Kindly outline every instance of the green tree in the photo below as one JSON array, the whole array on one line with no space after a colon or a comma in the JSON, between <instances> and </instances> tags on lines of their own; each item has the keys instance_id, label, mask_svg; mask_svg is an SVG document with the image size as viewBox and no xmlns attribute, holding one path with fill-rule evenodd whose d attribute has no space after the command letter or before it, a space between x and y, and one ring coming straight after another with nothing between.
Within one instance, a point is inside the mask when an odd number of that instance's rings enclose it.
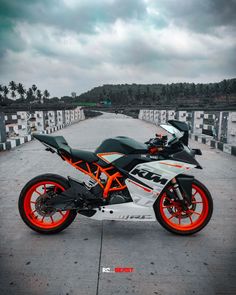
<instances>
[{"instance_id":1,"label":"green tree","mask_svg":"<svg viewBox=\"0 0 236 295\"><path fill-rule=\"evenodd\" d=\"M34 100L34 96L32 88L29 88L26 93L26 96L27 100L31 101Z\"/></svg>"},{"instance_id":2,"label":"green tree","mask_svg":"<svg viewBox=\"0 0 236 295\"><path fill-rule=\"evenodd\" d=\"M15 92L17 89L17 85L14 81L10 81L12 82L9 82L9 87L11 91L11 96L13 100L16 96L16 93Z\"/></svg>"},{"instance_id":3,"label":"green tree","mask_svg":"<svg viewBox=\"0 0 236 295\"><path fill-rule=\"evenodd\" d=\"M3 96L1 92L3 92L3 87L0 83L0 99L1 103L3 100Z\"/></svg>"},{"instance_id":4,"label":"green tree","mask_svg":"<svg viewBox=\"0 0 236 295\"><path fill-rule=\"evenodd\" d=\"M184 83L184 96L187 97L189 96L190 92L190 90L187 83Z\"/></svg>"},{"instance_id":5,"label":"green tree","mask_svg":"<svg viewBox=\"0 0 236 295\"><path fill-rule=\"evenodd\" d=\"M182 97L184 92L184 88L183 83L179 83L179 96Z\"/></svg>"},{"instance_id":6,"label":"green tree","mask_svg":"<svg viewBox=\"0 0 236 295\"><path fill-rule=\"evenodd\" d=\"M34 92L35 93L37 89L37 87L34 83L32 86L33 87L31 87Z\"/></svg>"},{"instance_id":7,"label":"green tree","mask_svg":"<svg viewBox=\"0 0 236 295\"><path fill-rule=\"evenodd\" d=\"M141 94L141 89L139 84L137 91L136 97L136 101L139 103L144 104L144 100Z\"/></svg>"},{"instance_id":8,"label":"green tree","mask_svg":"<svg viewBox=\"0 0 236 295\"><path fill-rule=\"evenodd\" d=\"M36 98L36 93L37 87L34 83L31 88L32 88L34 96L35 100Z\"/></svg>"},{"instance_id":9,"label":"green tree","mask_svg":"<svg viewBox=\"0 0 236 295\"><path fill-rule=\"evenodd\" d=\"M165 99L166 95L166 87L164 84L161 88L161 94Z\"/></svg>"},{"instance_id":10,"label":"green tree","mask_svg":"<svg viewBox=\"0 0 236 295\"><path fill-rule=\"evenodd\" d=\"M209 97L210 92L209 87L209 86L207 83L204 88L204 92L206 97Z\"/></svg>"},{"instance_id":11,"label":"green tree","mask_svg":"<svg viewBox=\"0 0 236 295\"><path fill-rule=\"evenodd\" d=\"M43 94L46 99L50 97L50 94L48 90L44 90Z\"/></svg>"},{"instance_id":12,"label":"green tree","mask_svg":"<svg viewBox=\"0 0 236 295\"><path fill-rule=\"evenodd\" d=\"M38 89L36 92L36 94L38 102L41 102L42 95L41 90Z\"/></svg>"},{"instance_id":13,"label":"green tree","mask_svg":"<svg viewBox=\"0 0 236 295\"><path fill-rule=\"evenodd\" d=\"M15 91L17 90L17 85L14 81L10 81L12 82L9 82L9 86L10 90Z\"/></svg>"},{"instance_id":14,"label":"green tree","mask_svg":"<svg viewBox=\"0 0 236 295\"><path fill-rule=\"evenodd\" d=\"M195 96L196 94L196 87L194 83L191 83L190 92L192 96Z\"/></svg>"},{"instance_id":15,"label":"green tree","mask_svg":"<svg viewBox=\"0 0 236 295\"><path fill-rule=\"evenodd\" d=\"M197 84L197 94L200 96L204 95L203 94L203 84L201 83L199 84Z\"/></svg>"},{"instance_id":16,"label":"green tree","mask_svg":"<svg viewBox=\"0 0 236 295\"><path fill-rule=\"evenodd\" d=\"M17 86L17 91L23 101L24 98L24 95L26 92L22 84L20 82Z\"/></svg>"},{"instance_id":17,"label":"green tree","mask_svg":"<svg viewBox=\"0 0 236 295\"><path fill-rule=\"evenodd\" d=\"M216 96L219 95L220 91L219 83L214 83L214 92Z\"/></svg>"},{"instance_id":18,"label":"green tree","mask_svg":"<svg viewBox=\"0 0 236 295\"><path fill-rule=\"evenodd\" d=\"M9 92L9 90L7 86L3 86L3 92L5 101L7 98L7 96Z\"/></svg>"},{"instance_id":19,"label":"green tree","mask_svg":"<svg viewBox=\"0 0 236 295\"><path fill-rule=\"evenodd\" d=\"M12 99L15 99L16 96L15 91L11 91L11 95Z\"/></svg>"},{"instance_id":20,"label":"green tree","mask_svg":"<svg viewBox=\"0 0 236 295\"><path fill-rule=\"evenodd\" d=\"M0 83L0 103L2 104L4 100L4 97L1 92L3 92L3 87Z\"/></svg>"},{"instance_id":21,"label":"green tree","mask_svg":"<svg viewBox=\"0 0 236 295\"><path fill-rule=\"evenodd\" d=\"M133 101L133 92L131 87L129 87L128 90L128 100L127 98L126 102L129 103L129 101Z\"/></svg>"}]
</instances>

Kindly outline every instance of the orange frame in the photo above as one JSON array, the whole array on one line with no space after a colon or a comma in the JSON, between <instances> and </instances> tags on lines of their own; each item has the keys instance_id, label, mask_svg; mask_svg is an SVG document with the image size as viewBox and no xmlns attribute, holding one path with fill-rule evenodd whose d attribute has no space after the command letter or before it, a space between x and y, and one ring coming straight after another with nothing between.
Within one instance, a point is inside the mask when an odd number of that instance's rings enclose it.
<instances>
[{"instance_id":1,"label":"orange frame","mask_svg":"<svg viewBox=\"0 0 236 295\"><path fill-rule=\"evenodd\" d=\"M108 171L115 168L112 165L106 168L101 167L101 166L96 163L90 163L98 168L95 170L94 174L91 170L90 164L82 160L80 160L76 162L72 162L71 158L67 158L63 155L63 159L75 168L83 173L88 175L92 178L100 185L103 190L103 198L107 198L110 192L124 190L127 186L123 184L122 184L119 178L123 178L123 176L120 172L116 172L112 174L109 174ZM105 186L101 183L100 178L100 176L103 172L107 177L107 182ZM79 164L81 164L81 163L85 164L87 169L87 170L83 169Z\"/></svg>"}]
</instances>

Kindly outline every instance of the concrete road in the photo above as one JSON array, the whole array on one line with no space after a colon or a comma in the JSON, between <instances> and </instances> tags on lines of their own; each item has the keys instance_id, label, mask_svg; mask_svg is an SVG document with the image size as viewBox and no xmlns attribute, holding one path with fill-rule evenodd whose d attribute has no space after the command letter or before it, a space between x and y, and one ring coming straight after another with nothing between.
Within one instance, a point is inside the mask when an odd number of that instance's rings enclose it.
<instances>
[{"instance_id":1,"label":"concrete road","mask_svg":"<svg viewBox=\"0 0 236 295\"><path fill-rule=\"evenodd\" d=\"M221 295L236 294L236 158L198 143L191 142L191 147L200 147L203 151L203 156L199 159L204 169L193 171L197 178L205 183L213 195L215 208L212 220L203 231L195 235L187 237L181 237L170 234L157 223L115 222L110 221L98 222L79 216L69 228L60 234L52 236L43 236L32 231L24 225L19 216L17 206L18 195L26 182L36 175L49 172L64 175L78 176L78 172L68 165L55 155L45 152L43 146L38 141L33 141L13 150L0 153L0 182L1 186L0 203L0 262L1 266L0 279L0 294L36 294L59 295L74 294L83 295L138 294L142 295L159 294L163 295L216 294ZM104 114L103 116L81 122L56 133L65 136L71 146L82 149L93 150L104 139L111 136L122 135L130 136L142 141L149 139L158 130L155 126L138 120L129 118L122 115ZM102 267L134 267L134 273L102 273Z\"/></svg>"}]
</instances>

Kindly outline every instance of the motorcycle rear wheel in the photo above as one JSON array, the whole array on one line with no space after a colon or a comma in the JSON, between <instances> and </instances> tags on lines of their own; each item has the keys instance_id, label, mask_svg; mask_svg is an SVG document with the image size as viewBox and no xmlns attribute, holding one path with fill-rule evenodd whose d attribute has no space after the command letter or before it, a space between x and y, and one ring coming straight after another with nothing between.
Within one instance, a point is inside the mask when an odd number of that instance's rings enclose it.
<instances>
[{"instance_id":1,"label":"motorcycle rear wheel","mask_svg":"<svg viewBox=\"0 0 236 295\"><path fill-rule=\"evenodd\" d=\"M27 183L22 190L19 197L18 206L20 215L25 224L33 230L42 234L55 234L60 232L66 228L72 223L75 218L77 214L76 210L61 211L51 210L45 211L41 210L41 203L43 198L47 197L47 190L50 188L55 193L63 191L69 187L68 181L64 178L58 175L52 174L43 174L45 175L40 175L34 178Z\"/></svg>"},{"instance_id":2,"label":"motorcycle rear wheel","mask_svg":"<svg viewBox=\"0 0 236 295\"><path fill-rule=\"evenodd\" d=\"M206 187L198 180L194 179L192 186L192 205L188 207L188 209L184 210L178 201L171 199L167 196L167 190L172 190L172 185L168 186L164 192L159 196L154 206L156 217L160 224L167 230L175 234L182 235L190 235L200 231L207 225L211 218L213 211L213 201L210 193Z\"/></svg>"}]
</instances>

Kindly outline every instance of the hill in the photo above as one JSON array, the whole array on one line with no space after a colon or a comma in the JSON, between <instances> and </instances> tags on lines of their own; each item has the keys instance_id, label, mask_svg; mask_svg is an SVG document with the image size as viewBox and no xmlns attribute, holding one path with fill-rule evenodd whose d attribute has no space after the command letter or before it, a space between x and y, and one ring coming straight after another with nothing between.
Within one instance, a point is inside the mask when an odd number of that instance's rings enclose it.
<instances>
[{"instance_id":1,"label":"hill","mask_svg":"<svg viewBox=\"0 0 236 295\"><path fill-rule=\"evenodd\" d=\"M137 105L162 105L185 106L194 106L222 104L236 104L236 78L234 78L215 83L205 83L207 84L199 83L198 84L192 83L183 83L161 84L122 84L112 85L108 84L94 88L86 92L75 98L75 100L82 102L99 102L107 100L111 100L113 105L126 105L130 106Z\"/></svg>"}]
</instances>

